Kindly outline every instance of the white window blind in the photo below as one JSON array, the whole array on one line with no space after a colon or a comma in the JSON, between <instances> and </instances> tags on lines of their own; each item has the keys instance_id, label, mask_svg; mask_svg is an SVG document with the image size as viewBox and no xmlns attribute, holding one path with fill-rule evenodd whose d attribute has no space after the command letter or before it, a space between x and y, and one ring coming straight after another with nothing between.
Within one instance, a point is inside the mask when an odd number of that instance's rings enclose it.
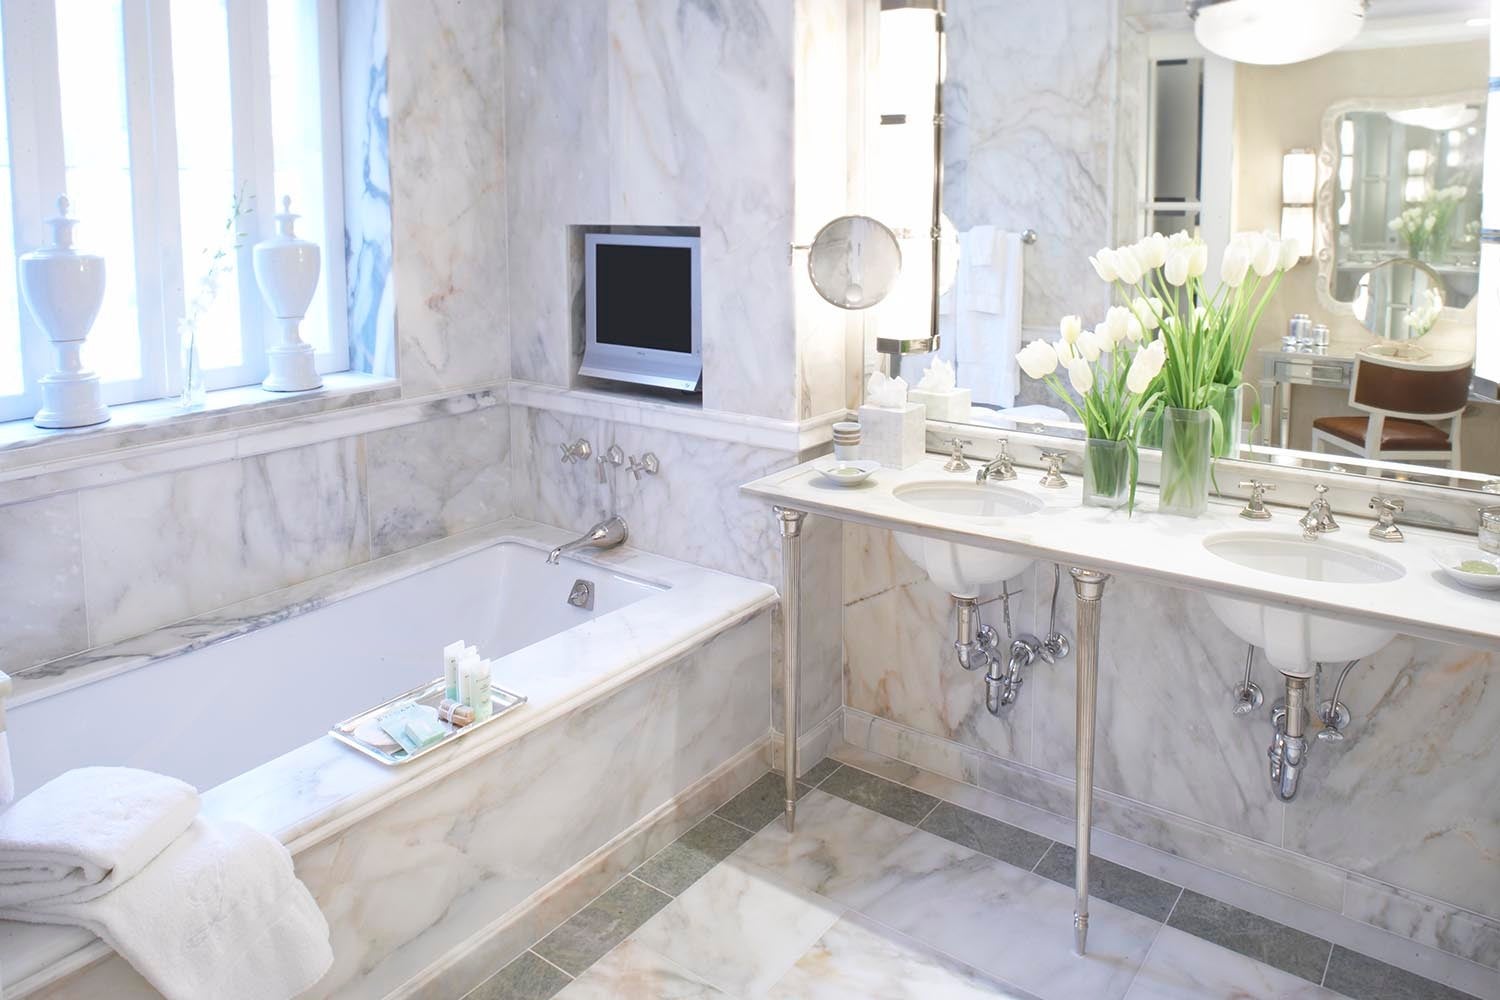
<instances>
[{"instance_id":1,"label":"white window blind","mask_svg":"<svg viewBox=\"0 0 1500 1000\"><path fill-rule=\"evenodd\" d=\"M249 211L236 228L244 234L198 327L200 355L209 389L256 384L266 375L264 349L271 325L253 276L251 245L274 232L281 198L291 196L300 234L323 247L323 275L303 328L323 373L348 369L343 253L336 0L5 0L0 5L0 390L0 420L28 417L40 403L34 382L52 366L51 348L17 293L15 258L43 244L57 194L67 192L78 219L77 244L106 257L106 298L83 351L84 362L103 379L106 401L113 404L170 396L181 388L181 320L216 250L233 242L234 229L226 228L236 196Z\"/></svg>"}]
</instances>

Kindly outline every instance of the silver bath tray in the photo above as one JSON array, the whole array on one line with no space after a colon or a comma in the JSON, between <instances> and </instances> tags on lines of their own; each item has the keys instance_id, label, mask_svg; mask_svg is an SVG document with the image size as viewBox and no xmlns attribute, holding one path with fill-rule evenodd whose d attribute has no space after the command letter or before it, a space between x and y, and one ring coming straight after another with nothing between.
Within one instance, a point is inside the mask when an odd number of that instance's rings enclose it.
<instances>
[{"instance_id":1,"label":"silver bath tray","mask_svg":"<svg viewBox=\"0 0 1500 1000\"><path fill-rule=\"evenodd\" d=\"M449 723L439 721L446 731L444 737L428 746L409 753L399 746L388 748L370 743L355 734L365 724L374 725L375 720L402 702L409 700L435 708L444 699L445 683L443 677L400 694L380 705L340 722L330 729L330 734L336 739L387 766L396 766L408 763L426 754L450 745L526 703L526 697L495 685L491 685L492 714L487 719L462 727L456 727Z\"/></svg>"}]
</instances>

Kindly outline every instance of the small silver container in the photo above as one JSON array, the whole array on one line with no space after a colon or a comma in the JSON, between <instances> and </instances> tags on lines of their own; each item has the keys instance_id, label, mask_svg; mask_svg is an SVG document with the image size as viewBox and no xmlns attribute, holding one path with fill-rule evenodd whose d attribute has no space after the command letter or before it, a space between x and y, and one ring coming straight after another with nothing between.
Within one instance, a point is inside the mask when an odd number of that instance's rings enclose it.
<instances>
[{"instance_id":1,"label":"small silver container","mask_svg":"<svg viewBox=\"0 0 1500 1000\"><path fill-rule=\"evenodd\" d=\"M1479 520L1478 543L1480 548L1491 553L1500 554L1500 506L1490 506L1479 509Z\"/></svg>"},{"instance_id":2,"label":"small silver container","mask_svg":"<svg viewBox=\"0 0 1500 1000\"><path fill-rule=\"evenodd\" d=\"M1331 339L1330 328L1325 324L1321 324L1312 325L1311 332L1312 345L1320 347L1325 347L1329 345Z\"/></svg>"},{"instance_id":3,"label":"small silver container","mask_svg":"<svg viewBox=\"0 0 1500 1000\"><path fill-rule=\"evenodd\" d=\"M1290 319L1288 325L1288 331L1286 339L1301 344L1310 343L1312 338L1312 326L1310 316L1304 313L1296 313Z\"/></svg>"}]
</instances>

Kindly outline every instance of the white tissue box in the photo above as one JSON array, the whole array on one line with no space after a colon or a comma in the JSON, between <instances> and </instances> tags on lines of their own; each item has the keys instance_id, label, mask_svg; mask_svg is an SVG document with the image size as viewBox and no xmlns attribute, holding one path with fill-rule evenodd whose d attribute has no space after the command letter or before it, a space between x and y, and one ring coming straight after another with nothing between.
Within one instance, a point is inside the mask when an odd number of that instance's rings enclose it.
<instances>
[{"instance_id":1,"label":"white tissue box","mask_svg":"<svg viewBox=\"0 0 1500 1000\"><path fill-rule=\"evenodd\" d=\"M919 403L908 402L904 409L894 409L863 404L859 410L859 420L862 430L860 457L878 462L883 466L902 469L912 466L925 455L926 407Z\"/></svg>"},{"instance_id":2,"label":"white tissue box","mask_svg":"<svg viewBox=\"0 0 1500 1000\"><path fill-rule=\"evenodd\" d=\"M908 402L923 404L926 408L926 414L929 419L965 423L971 421L972 393L969 388L955 388L950 390L934 391L918 389L908 390Z\"/></svg>"}]
</instances>

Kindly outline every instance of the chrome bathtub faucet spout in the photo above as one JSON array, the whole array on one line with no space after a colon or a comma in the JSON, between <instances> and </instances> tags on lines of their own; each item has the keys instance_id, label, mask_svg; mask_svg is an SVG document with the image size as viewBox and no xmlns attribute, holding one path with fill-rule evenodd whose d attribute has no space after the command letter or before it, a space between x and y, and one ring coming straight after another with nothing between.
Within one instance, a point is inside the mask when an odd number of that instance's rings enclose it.
<instances>
[{"instance_id":1,"label":"chrome bathtub faucet spout","mask_svg":"<svg viewBox=\"0 0 1500 1000\"><path fill-rule=\"evenodd\" d=\"M1329 503L1326 498L1328 487L1320 483L1314 487L1315 495L1306 514L1298 521L1302 529L1304 538L1310 540L1316 539L1320 534L1339 530L1339 526L1335 520Z\"/></svg>"},{"instance_id":2,"label":"chrome bathtub faucet spout","mask_svg":"<svg viewBox=\"0 0 1500 1000\"><path fill-rule=\"evenodd\" d=\"M628 529L626 523L622 517L615 515L596 524L581 536L552 550L547 557L547 564L557 565L562 556L582 548L610 549L622 544L628 539Z\"/></svg>"}]
</instances>

